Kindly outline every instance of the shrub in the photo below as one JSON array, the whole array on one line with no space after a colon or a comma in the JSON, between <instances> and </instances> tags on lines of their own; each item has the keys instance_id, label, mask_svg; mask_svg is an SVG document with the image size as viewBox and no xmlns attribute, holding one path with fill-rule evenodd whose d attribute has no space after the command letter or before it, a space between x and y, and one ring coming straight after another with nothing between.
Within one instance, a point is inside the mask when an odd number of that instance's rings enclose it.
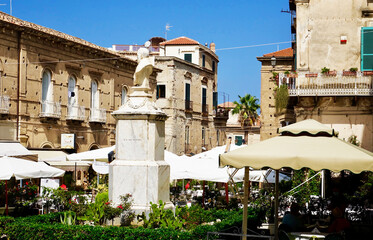
<instances>
[{"instance_id":1,"label":"shrub","mask_svg":"<svg viewBox=\"0 0 373 240\"><path fill-rule=\"evenodd\" d=\"M64 240L77 239L81 240L90 239L127 239L134 240L147 239L151 240L156 239L193 239L192 235L188 232L182 232L174 230L162 228L158 229L147 229L140 227L136 228L89 226L71 226L59 224L51 225L33 223L29 224L22 222L14 222L13 224L9 224L3 232L5 234L11 239L25 240L32 239L38 239L51 240L60 239Z\"/></svg>"}]
</instances>

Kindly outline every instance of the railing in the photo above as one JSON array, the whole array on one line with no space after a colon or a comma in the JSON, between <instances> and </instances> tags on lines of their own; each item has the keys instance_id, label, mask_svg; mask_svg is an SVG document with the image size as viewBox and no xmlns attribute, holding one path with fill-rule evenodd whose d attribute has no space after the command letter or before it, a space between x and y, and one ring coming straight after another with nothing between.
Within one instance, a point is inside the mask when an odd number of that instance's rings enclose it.
<instances>
[{"instance_id":1,"label":"railing","mask_svg":"<svg viewBox=\"0 0 373 240\"><path fill-rule=\"evenodd\" d=\"M330 71L332 72L321 74L323 73L309 73L287 74L279 73L279 86L283 85L287 85L289 93L289 96L373 96L373 91L372 84L373 72L358 72L342 71L344 72Z\"/></svg>"},{"instance_id":2,"label":"railing","mask_svg":"<svg viewBox=\"0 0 373 240\"><path fill-rule=\"evenodd\" d=\"M72 105L68 105L67 108L67 114L66 119L69 120L73 120L84 121L85 117L85 107L83 106Z\"/></svg>"},{"instance_id":3,"label":"railing","mask_svg":"<svg viewBox=\"0 0 373 240\"><path fill-rule=\"evenodd\" d=\"M204 115L208 115L208 104L202 104L202 114Z\"/></svg>"},{"instance_id":4,"label":"railing","mask_svg":"<svg viewBox=\"0 0 373 240\"><path fill-rule=\"evenodd\" d=\"M90 122L94 122L105 123L106 121L106 109L91 108L90 116L89 120Z\"/></svg>"},{"instance_id":5,"label":"railing","mask_svg":"<svg viewBox=\"0 0 373 240\"><path fill-rule=\"evenodd\" d=\"M143 45L113 45L114 50L119 51L131 51L135 52L139 50L141 48L146 46ZM150 46L149 49L150 52L159 52L160 50L158 46Z\"/></svg>"},{"instance_id":6,"label":"railing","mask_svg":"<svg viewBox=\"0 0 373 240\"><path fill-rule=\"evenodd\" d=\"M193 111L193 102L189 100L185 100L185 110L188 112Z\"/></svg>"},{"instance_id":7,"label":"railing","mask_svg":"<svg viewBox=\"0 0 373 240\"><path fill-rule=\"evenodd\" d=\"M229 109L219 108L218 107L216 112L214 109L215 115L217 117L228 118L229 116Z\"/></svg>"},{"instance_id":8,"label":"railing","mask_svg":"<svg viewBox=\"0 0 373 240\"><path fill-rule=\"evenodd\" d=\"M6 114L9 113L9 96L6 96L0 95L0 113Z\"/></svg>"},{"instance_id":9,"label":"railing","mask_svg":"<svg viewBox=\"0 0 373 240\"><path fill-rule=\"evenodd\" d=\"M55 102L44 100L41 103L41 108L40 117L55 118L60 118L61 116L61 105L59 102Z\"/></svg>"}]
</instances>

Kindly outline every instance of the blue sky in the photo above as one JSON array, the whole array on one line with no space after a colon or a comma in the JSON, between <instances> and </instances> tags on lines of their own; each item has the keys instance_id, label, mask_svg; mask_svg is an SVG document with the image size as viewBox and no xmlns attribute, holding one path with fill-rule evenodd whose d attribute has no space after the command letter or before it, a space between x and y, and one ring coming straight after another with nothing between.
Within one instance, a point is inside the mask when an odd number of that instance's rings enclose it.
<instances>
[{"instance_id":1,"label":"blue sky","mask_svg":"<svg viewBox=\"0 0 373 240\"><path fill-rule=\"evenodd\" d=\"M216 49L255 45L290 41L290 14L281 12L281 10L288 10L288 0L231 0L223 0L155 1L111 0L107 1L87 0L12 0L12 15L16 17L78 37L103 47L109 47L113 44L142 44L153 36L164 36L166 23L172 26L168 34L168 39L184 36L197 40L202 44L212 42L216 43ZM260 63L255 57L281 49L289 47L291 43L275 45L227 50L216 50L220 60L218 68L218 81L219 103L224 101L231 101L238 100L237 94L242 96L248 93L260 98ZM10 14L10 0L0 0L0 10Z\"/></svg>"}]
</instances>

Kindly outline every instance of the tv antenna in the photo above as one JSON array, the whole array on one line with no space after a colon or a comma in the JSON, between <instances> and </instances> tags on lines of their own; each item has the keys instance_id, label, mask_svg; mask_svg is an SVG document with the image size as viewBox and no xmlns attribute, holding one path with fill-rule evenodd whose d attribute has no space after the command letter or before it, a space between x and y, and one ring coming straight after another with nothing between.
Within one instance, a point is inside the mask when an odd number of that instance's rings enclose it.
<instances>
[{"instance_id":1,"label":"tv antenna","mask_svg":"<svg viewBox=\"0 0 373 240\"><path fill-rule=\"evenodd\" d=\"M12 15L12 0L10 0L10 15ZM0 4L0 6L5 6L8 4Z\"/></svg>"},{"instance_id":2,"label":"tv antenna","mask_svg":"<svg viewBox=\"0 0 373 240\"><path fill-rule=\"evenodd\" d=\"M170 31L170 28L173 27L168 24L170 23L167 23L165 27L165 38L167 41L167 31Z\"/></svg>"},{"instance_id":3,"label":"tv antenna","mask_svg":"<svg viewBox=\"0 0 373 240\"><path fill-rule=\"evenodd\" d=\"M282 8L281 13L291 13L291 11L289 10L283 10Z\"/></svg>"}]
</instances>

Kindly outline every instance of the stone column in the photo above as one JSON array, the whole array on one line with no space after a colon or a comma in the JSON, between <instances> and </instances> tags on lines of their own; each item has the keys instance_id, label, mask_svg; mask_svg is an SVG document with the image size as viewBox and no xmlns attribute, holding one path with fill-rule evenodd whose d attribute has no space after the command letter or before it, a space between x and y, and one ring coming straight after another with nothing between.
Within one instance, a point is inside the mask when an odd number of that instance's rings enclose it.
<instances>
[{"instance_id":1,"label":"stone column","mask_svg":"<svg viewBox=\"0 0 373 240\"><path fill-rule=\"evenodd\" d=\"M132 87L133 92L128 98L127 102L118 110L111 115L117 120L116 127L116 139L115 160L109 165L109 199L117 206L120 202L120 196L128 193L132 195L134 202L133 209L137 215L143 212L148 215L150 208L150 202L157 203L161 200L166 203L166 208L173 209L174 207L169 198L170 174L170 167L164 160L165 122L167 118L166 114L161 110L157 108L152 100L152 96L148 92L150 89L142 87Z\"/></svg>"}]
</instances>

